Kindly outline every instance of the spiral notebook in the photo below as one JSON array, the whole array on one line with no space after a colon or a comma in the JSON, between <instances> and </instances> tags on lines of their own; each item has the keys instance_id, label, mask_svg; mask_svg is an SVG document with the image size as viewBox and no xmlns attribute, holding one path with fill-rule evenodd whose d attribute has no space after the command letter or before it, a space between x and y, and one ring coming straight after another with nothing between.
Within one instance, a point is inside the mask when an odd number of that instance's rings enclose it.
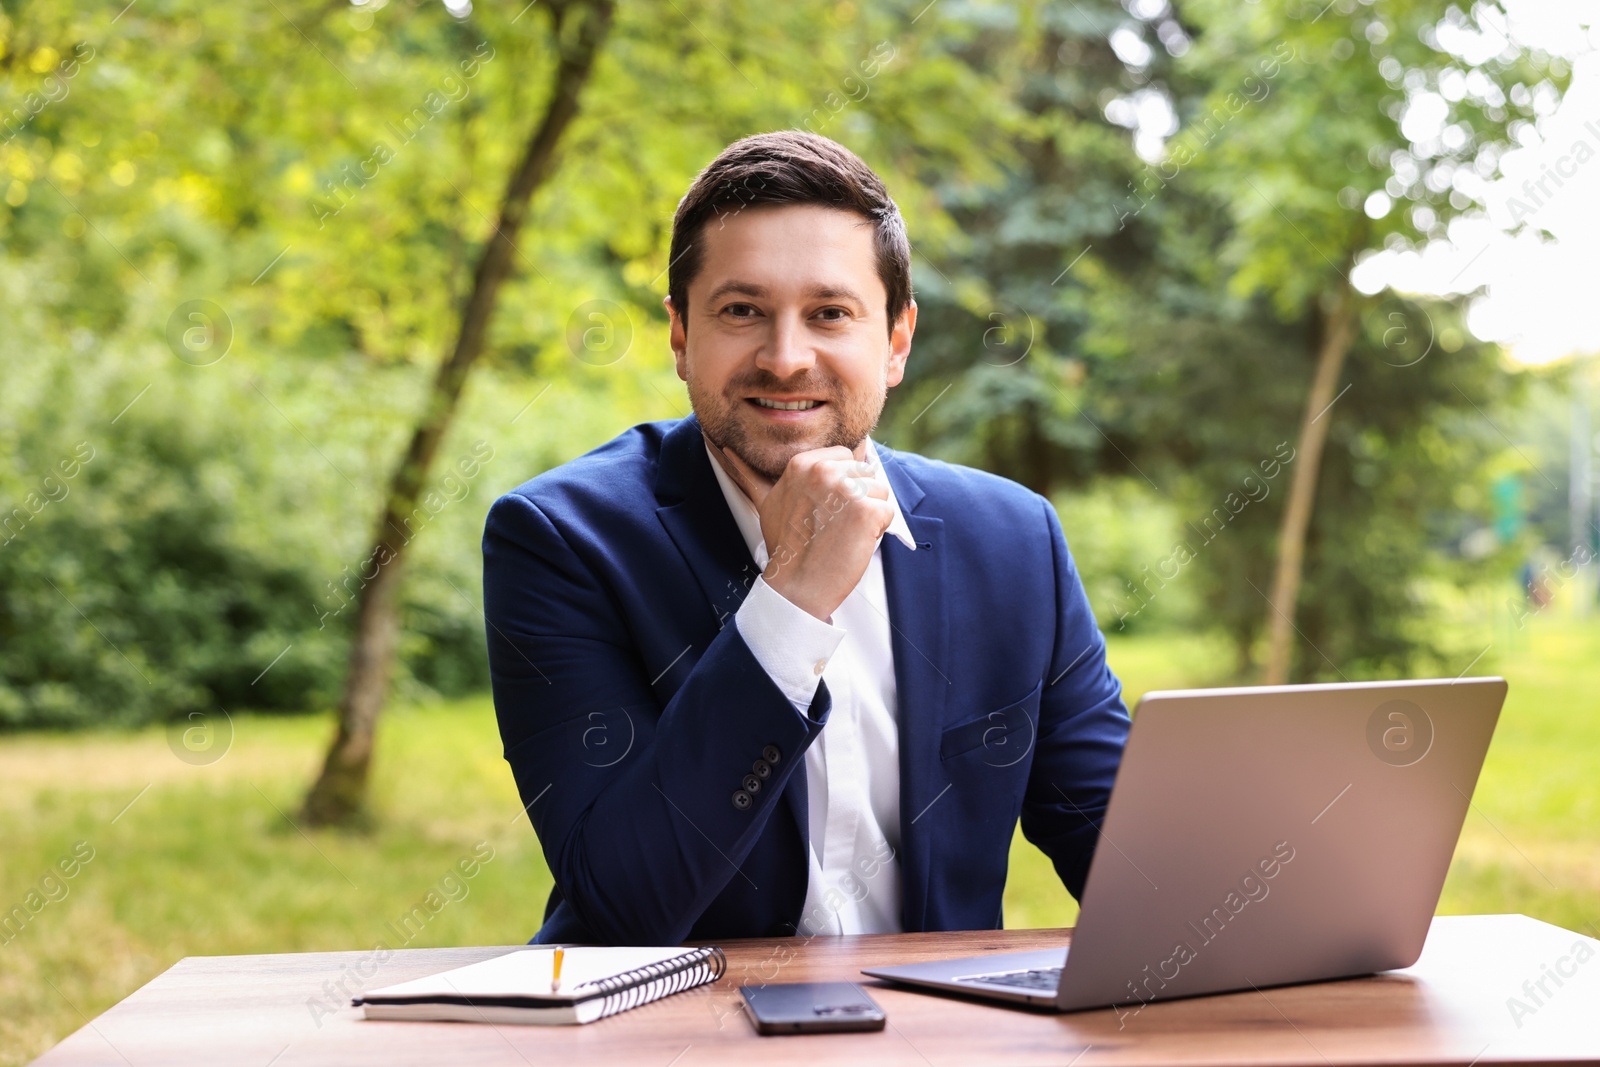
<instances>
[{"instance_id":1,"label":"spiral notebook","mask_svg":"<svg viewBox=\"0 0 1600 1067\"><path fill-rule=\"evenodd\" d=\"M674 949L591 947L565 949L560 991L552 991L554 950L542 947L525 949L423 978L369 991L351 1001L371 1020L450 1021L522 1024L585 1024L720 978L727 965L721 948Z\"/></svg>"}]
</instances>

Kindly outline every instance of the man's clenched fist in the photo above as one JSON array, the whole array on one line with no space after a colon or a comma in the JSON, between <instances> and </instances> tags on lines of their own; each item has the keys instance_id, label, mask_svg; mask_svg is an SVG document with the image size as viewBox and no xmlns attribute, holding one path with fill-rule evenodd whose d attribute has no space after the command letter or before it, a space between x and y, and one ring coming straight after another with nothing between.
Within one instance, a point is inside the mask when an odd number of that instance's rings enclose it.
<instances>
[{"instance_id":1,"label":"man's clenched fist","mask_svg":"<svg viewBox=\"0 0 1600 1067\"><path fill-rule=\"evenodd\" d=\"M856 459L848 448L837 446L811 450L793 455L776 484L757 488L762 534L771 557L762 577L775 591L814 616L826 622L862 578L880 538L893 520L893 508L888 502L888 488L869 463Z\"/></svg>"}]
</instances>

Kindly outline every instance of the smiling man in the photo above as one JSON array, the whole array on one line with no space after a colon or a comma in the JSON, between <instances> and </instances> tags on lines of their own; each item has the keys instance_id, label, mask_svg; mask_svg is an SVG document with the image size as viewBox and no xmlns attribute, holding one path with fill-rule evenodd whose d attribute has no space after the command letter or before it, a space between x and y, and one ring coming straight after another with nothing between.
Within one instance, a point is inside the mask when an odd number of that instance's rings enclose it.
<instances>
[{"instance_id":1,"label":"smiling man","mask_svg":"<svg viewBox=\"0 0 1600 1067\"><path fill-rule=\"evenodd\" d=\"M1129 721L1055 511L1045 499L1003 478L885 448L870 439L890 389L901 382L916 323L904 222L879 177L848 149L816 135L786 130L732 144L696 178L674 216L667 301L677 372L687 385L693 416L640 426L503 496L490 512L484 538L486 614L495 703L507 759L555 880L535 942L654 944L735 937L997 928L1014 827L1048 855L1069 892L1081 895Z\"/></svg>"}]
</instances>

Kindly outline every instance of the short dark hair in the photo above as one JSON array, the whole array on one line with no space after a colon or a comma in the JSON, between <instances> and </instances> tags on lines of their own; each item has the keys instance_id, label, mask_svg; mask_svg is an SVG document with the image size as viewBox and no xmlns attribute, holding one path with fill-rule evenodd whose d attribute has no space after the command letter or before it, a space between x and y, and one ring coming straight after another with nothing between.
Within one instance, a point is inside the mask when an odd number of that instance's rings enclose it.
<instances>
[{"instance_id":1,"label":"short dark hair","mask_svg":"<svg viewBox=\"0 0 1600 1067\"><path fill-rule=\"evenodd\" d=\"M732 215L744 208L765 205L816 204L857 213L874 224L878 274L887 292L886 307L890 328L911 303L910 249L902 216L879 176L853 152L832 140L806 131L786 130L746 137L728 146L700 172L680 202L674 216L668 272L668 293L680 318L687 322L687 290L702 268L704 247L699 238L711 219Z\"/></svg>"}]
</instances>

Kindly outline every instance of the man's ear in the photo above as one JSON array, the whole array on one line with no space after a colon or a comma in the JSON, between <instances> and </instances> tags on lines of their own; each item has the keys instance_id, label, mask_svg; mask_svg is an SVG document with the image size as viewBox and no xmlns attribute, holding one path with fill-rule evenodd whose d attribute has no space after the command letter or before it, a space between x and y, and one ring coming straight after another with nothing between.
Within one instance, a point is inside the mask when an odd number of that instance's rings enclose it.
<instances>
[{"instance_id":1,"label":"man's ear","mask_svg":"<svg viewBox=\"0 0 1600 1067\"><path fill-rule=\"evenodd\" d=\"M663 298L663 303L669 314L670 323L669 342L675 357L676 372L681 380L687 382L686 359L686 328L683 318L674 304L670 295Z\"/></svg>"},{"instance_id":2,"label":"man's ear","mask_svg":"<svg viewBox=\"0 0 1600 1067\"><path fill-rule=\"evenodd\" d=\"M913 299L897 319L891 331L889 357L887 369L887 386L892 388L903 380L905 367L911 348L917 316L917 305Z\"/></svg>"}]
</instances>

